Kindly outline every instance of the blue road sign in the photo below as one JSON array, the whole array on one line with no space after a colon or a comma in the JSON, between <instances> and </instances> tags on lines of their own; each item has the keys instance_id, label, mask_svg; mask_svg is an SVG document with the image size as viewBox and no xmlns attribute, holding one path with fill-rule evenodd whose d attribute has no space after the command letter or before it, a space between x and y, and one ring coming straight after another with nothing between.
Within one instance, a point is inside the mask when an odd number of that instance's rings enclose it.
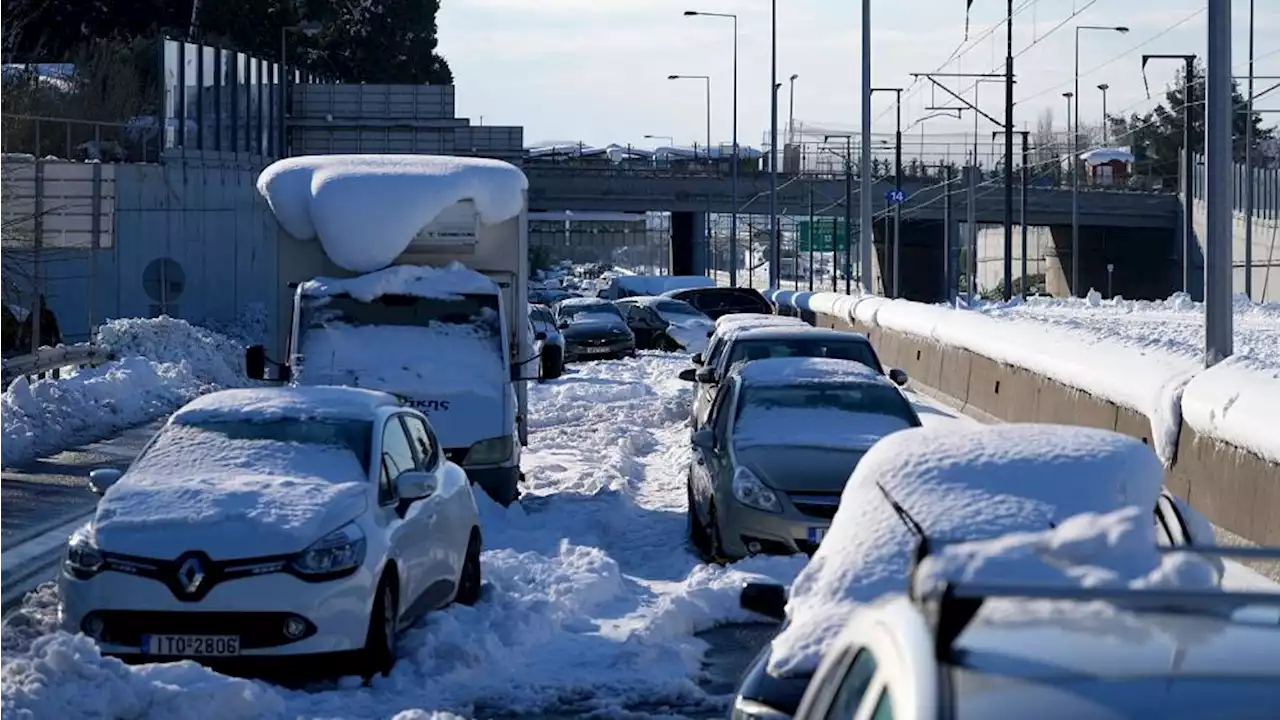
<instances>
[{"instance_id":1,"label":"blue road sign","mask_svg":"<svg viewBox=\"0 0 1280 720\"><path fill-rule=\"evenodd\" d=\"M895 189L887 191L885 197L887 202L891 204L898 204L905 201L905 191Z\"/></svg>"}]
</instances>

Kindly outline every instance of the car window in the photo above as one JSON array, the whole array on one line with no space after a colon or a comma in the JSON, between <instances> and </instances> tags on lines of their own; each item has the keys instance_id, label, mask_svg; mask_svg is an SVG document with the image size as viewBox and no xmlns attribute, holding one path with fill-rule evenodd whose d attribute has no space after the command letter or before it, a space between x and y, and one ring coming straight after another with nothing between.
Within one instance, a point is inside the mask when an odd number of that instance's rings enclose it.
<instances>
[{"instance_id":1,"label":"car window","mask_svg":"<svg viewBox=\"0 0 1280 720\"><path fill-rule=\"evenodd\" d=\"M860 383L841 384L833 383L793 384L789 385L767 385L745 388L740 411L749 407L755 414L768 413L780 409L833 411L853 415L882 417L889 426L914 427L920 423L909 403L895 388L880 384Z\"/></svg>"},{"instance_id":2,"label":"car window","mask_svg":"<svg viewBox=\"0 0 1280 720\"><path fill-rule=\"evenodd\" d=\"M870 720L892 720L893 715L892 702L889 690L886 686L880 694L874 710L870 717Z\"/></svg>"},{"instance_id":3,"label":"car window","mask_svg":"<svg viewBox=\"0 0 1280 720\"><path fill-rule=\"evenodd\" d=\"M763 340L744 340L734 343L727 364L745 360L752 360L781 357L804 357L840 359L854 361L873 369L878 373L884 372L877 356L869 343L859 340L823 339L798 337L794 338Z\"/></svg>"},{"instance_id":4,"label":"car window","mask_svg":"<svg viewBox=\"0 0 1280 720\"><path fill-rule=\"evenodd\" d=\"M854 717L862 699L865 694L876 671L876 662L869 650L860 648L841 681L839 687L825 716L826 720L849 720Z\"/></svg>"},{"instance_id":5,"label":"car window","mask_svg":"<svg viewBox=\"0 0 1280 720\"><path fill-rule=\"evenodd\" d=\"M438 446L427 424L420 418L412 416L405 416L404 420L411 440L416 450L419 462L418 469L426 471L433 469L437 463Z\"/></svg>"},{"instance_id":6,"label":"car window","mask_svg":"<svg viewBox=\"0 0 1280 720\"><path fill-rule=\"evenodd\" d=\"M416 468L416 458L399 416L394 416L388 419L383 432L381 455L381 480L379 490L379 499L381 503L395 502L394 481L402 473Z\"/></svg>"},{"instance_id":7,"label":"car window","mask_svg":"<svg viewBox=\"0 0 1280 720\"><path fill-rule=\"evenodd\" d=\"M718 393L712 407L710 417L718 443L723 444L727 438L729 422L733 413L727 410L728 397L733 394L730 388L726 388Z\"/></svg>"}]
</instances>

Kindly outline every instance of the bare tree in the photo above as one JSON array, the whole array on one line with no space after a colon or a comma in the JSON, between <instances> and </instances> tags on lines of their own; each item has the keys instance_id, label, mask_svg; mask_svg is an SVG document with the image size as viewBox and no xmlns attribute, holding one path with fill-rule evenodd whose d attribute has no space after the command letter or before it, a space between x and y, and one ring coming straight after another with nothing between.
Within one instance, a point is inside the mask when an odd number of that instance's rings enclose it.
<instances>
[{"instance_id":1,"label":"bare tree","mask_svg":"<svg viewBox=\"0 0 1280 720\"><path fill-rule=\"evenodd\" d=\"M1051 108L1045 107L1037 118L1035 130L1033 136L1034 160L1037 165L1043 165L1059 155L1058 144L1058 135L1054 128L1054 114Z\"/></svg>"}]
</instances>

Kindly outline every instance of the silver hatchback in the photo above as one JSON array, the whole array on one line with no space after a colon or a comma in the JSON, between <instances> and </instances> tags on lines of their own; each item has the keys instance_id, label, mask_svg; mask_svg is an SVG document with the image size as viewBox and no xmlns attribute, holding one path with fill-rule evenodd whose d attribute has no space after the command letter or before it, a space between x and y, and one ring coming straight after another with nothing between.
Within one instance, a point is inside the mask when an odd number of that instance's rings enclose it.
<instances>
[{"instance_id":1,"label":"silver hatchback","mask_svg":"<svg viewBox=\"0 0 1280 720\"><path fill-rule=\"evenodd\" d=\"M863 454L880 438L897 431L922 425L910 402L890 380L860 362L828 358L773 358L734 365L722 382L705 425L692 436L694 458L688 476L688 527L691 544L708 560L723 561L758 554L812 553L822 540L839 504L843 488Z\"/></svg>"}]
</instances>

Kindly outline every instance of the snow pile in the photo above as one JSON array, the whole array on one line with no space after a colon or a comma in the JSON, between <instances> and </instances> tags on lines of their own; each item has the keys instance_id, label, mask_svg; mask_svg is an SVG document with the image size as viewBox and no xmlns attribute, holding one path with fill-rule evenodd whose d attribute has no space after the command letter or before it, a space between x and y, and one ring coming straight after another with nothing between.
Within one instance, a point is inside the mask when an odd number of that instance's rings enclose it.
<instances>
[{"instance_id":1,"label":"snow pile","mask_svg":"<svg viewBox=\"0 0 1280 720\"><path fill-rule=\"evenodd\" d=\"M1152 511L1161 488L1164 467L1147 446L1132 438L1113 432L1077 427L1033 424L987 425L951 425L909 429L886 436L864 455L846 486L828 534L794 584L787 608L788 626L774 639L769 671L781 675L814 670L826 644L836 636L855 607L889 592L903 592L917 538L890 503L897 503L934 542L957 542L990 538L1016 531L1041 531L1083 512L1108 512L1132 505Z\"/></svg>"},{"instance_id":2,"label":"snow pile","mask_svg":"<svg viewBox=\"0 0 1280 720\"><path fill-rule=\"evenodd\" d=\"M361 302L370 302L384 295L392 294L426 298L452 299L465 294L498 294L498 284L488 277L467 267L457 260L442 268L423 266L398 265L348 279L319 277L302 283L301 290L306 296L321 297L345 294Z\"/></svg>"},{"instance_id":3,"label":"snow pile","mask_svg":"<svg viewBox=\"0 0 1280 720\"><path fill-rule=\"evenodd\" d=\"M388 266L407 249L412 240L445 210L463 201L472 201L482 223L495 224L517 216L524 208L528 180L519 168L499 160L425 155L336 155L291 157L277 161L262 171L256 185L282 226L290 235L303 240L318 238L328 258L351 272L368 272Z\"/></svg>"},{"instance_id":4,"label":"snow pile","mask_svg":"<svg viewBox=\"0 0 1280 720\"><path fill-rule=\"evenodd\" d=\"M687 436L688 386L675 376L686 363L674 355L644 352L634 360L593 362L558 380L530 386L531 442L522 459L527 479L521 504L503 509L477 493L485 542L483 599L474 607L455 606L430 615L402 636L400 660L392 674L363 689L349 678L301 691L228 678L188 663L130 666L100 657L90 640L53 631L57 608L48 586L4 622L2 702L6 717L43 717L266 718L428 718L438 711L465 717L526 716L626 716L631 712L676 715L723 713L725 698L708 696L697 684L707 644L693 634L719 624L752 619L737 605L741 584L752 579L789 583L804 565L804 558L755 558L727 567L703 565L684 547L686 480L691 455Z\"/></svg>"},{"instance_id":5,"label":"snow pile","mask_svg":"<svg viewBox=\"0 0 1280 720\"><path fill-rule=\"evenodd\" d=\"M1247 356L1232 356L1226 360L1197 374L1184 388L1181 405L1183 420L1200 435L1222 441L1251 452L1271 462L1280 464L1280 363L1264 363Z\"/></svg>"},{"instance_id":6,"label":"snow pile","mask_svg":"<svg viewBox=\"0 0 1280 720\"><path fill-rule=\"evenodd\" d=\"M1157 549L1155 531L1149 509L1132 506L1107 513L1084 513L1067 519L1055 528L1037 532L1010 533L996 538L946 545L935 550L920 563L912 580L912 594L923 596L940 592L946 584L979 583L1091 587L1124 586L1135 588L1175 587L1185 589L1217 589L1220 570L1215 564L1191 553L1162 553Z\"/></svg>"},{"instance_id":7,"label":"snow pile","mask_svg":"<svg viewBox=\"0 0 1280 720\"><path fill-rule=\"evenodd\" d=\"M21 377L11 383L0 400L0 424L3 428L2 458L4 466L14 466L76 445L105 437L125 429L167 414L198 395L224 387L245 386L248 382L242 373L243 348L232 339L184 321L163 316L155 319L126 319L109 321L98 329L98 344L113 352L118 359L98 367L80 370L56 380L48 379L31 382Z\"/></svg>"}]
</instances>

